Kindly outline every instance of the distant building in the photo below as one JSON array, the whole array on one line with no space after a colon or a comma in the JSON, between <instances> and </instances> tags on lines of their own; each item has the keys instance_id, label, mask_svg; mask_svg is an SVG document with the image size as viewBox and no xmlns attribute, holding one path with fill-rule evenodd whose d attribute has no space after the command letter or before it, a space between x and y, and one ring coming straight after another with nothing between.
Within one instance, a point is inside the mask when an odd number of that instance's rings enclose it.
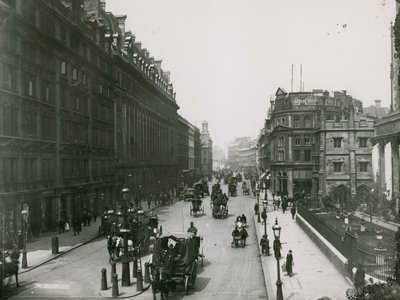
<instances>
[{"instance_id":1,"label":"distant building","mask_svg":"<svg viewBox=\"0 0 400 300\"><path fill-rule=\"evenodd\" d=\"M389 112L389 108L385 107L381 107L381 100L375 100L375 105L371 105L363 108L363 111L366 116L368 116L376 118L380 118L388 114Z\"/></svg>"},{"instance_id":2,"label":"distant building","mask_svg":"<svg viewBox=\"0 0 400 300\"><path fill-rule=\"evenodd\" d=\"M238 158L239 170L242 171L254 171L256 170L257 162L257 145L256 141L251 141L248 143L242 143L239 145Z\"/></svg>"},{"instance_id":3,"label":"distant building","mask_svg":"<svg viewBox=\"0 0 400 300\"><path fill-rule=\"evenodd\" d=\"M224 168L225 166L226 161L225 152L224 150L216 145L214 145L213 150L213 170L219 170Z\"/></svg>"},{"instance_id":4,"label":"distant building","mask_svg":"<svg viewBox=\"0 0 400 300\"><path fill-rule=\"evenodd\" d=\"M211 137L208 128L208 122L204 121L202 124L201 138L202 154L201 153L202 161L202 171L203 175L207 176L211 176L212 175L213 153L213 146Z\"/></svg>"},{"instance_id":5,"label":"distant building","mask_svg":"<svg viewBox=\"0 0 400 300\"><path fill-rule=\"evenodd\" d=\"M251 138L249 137L240 137L242 138L237 138L229 143L228 145L228 149L227 154L228 154L227 161L227 166L228 166L234 171L238 171L240 168L239 163L240 159L239 156L239 150L242 146L242 148L247 147L249 146L251 142Z\"/></svg>"}]
</instances>

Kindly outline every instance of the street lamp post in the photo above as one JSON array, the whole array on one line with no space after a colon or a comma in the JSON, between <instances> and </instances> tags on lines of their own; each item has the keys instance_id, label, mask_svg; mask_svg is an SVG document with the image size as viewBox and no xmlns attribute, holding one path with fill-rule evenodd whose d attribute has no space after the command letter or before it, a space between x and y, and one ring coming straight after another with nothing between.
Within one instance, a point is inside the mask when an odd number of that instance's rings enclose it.
<instances>
[{"instance_id":1,"label":"street lamp post","mask_svg":"<svg viewBox=\"0 0 400 300\"><path fill-rule=\"evenodd\" d=\"M262 216L264 223L264 235L268 236L267 235L266 229L267 213L267 202L268 204L267 200L264 200L262 201L263 205L263 211Z\"/></svg>"},{"instance_id":2,"label":"street lamp post","mask_svg":"<svg viewBox=\"0 0 400 300\"><path fill-rule=\"evenodd\" d=\"M128 224L127 215L128 202L129 189L125 187L125 188L122 189L122 194L124 201L124 205L123 218L124 216L123 224L124 222L123 227L120 231L120 233L122 233L124 237L124 242L123 249L124 249L122 265L122 286L130 286L130 272L129 267L128 246L128 233L130 232Z\"/></svg>"},{"instance_id":3,"label":"street lamp post","mask_svg":"<svg viewBox=\"0 0 400 300\"><path fill-rule=\"evenodd\" d=\"M27 229L28 223L28 217L29 213L27 209L25 209L21 211L21 213L23 216L23 220L22 224L23 228L23 249L22 264L22 268L28 268L27 257L27 251L26 247L27 241L27 237L28 227Z\"/></svg>"},{"instance_id":4,"label":"street lamp post","mask_svg":"<svg viewBox=\"0 0 400 300\"><path fill-rule=\"evenodd\" d=\"M275 223L276 224L272 227L275 239L274 242L274 251L275 257L277 261L277 271L278 277L276 282L277 288L276 300L283 300L282 285L282 283L280 279L280 265L279 261L281 256L280 249L281 251L281 246L280 237L281 227L278 223L278 221L276 217Z\"/></svg>"},{"instance_id":5,"label":"street lamp post","mask_svg":"<svg viewBox=\"0 0 400 300\"><path fill-rule=\"evenodd\" d=\"M258 209L257 212L257 222L260 223L261 221L260 216L260 212L259 197L259 190L256 190L257 204Z\"/></svg>"},{"instance_id":6,"label":"street lamp post","mask_svg":"<svg viewBox=\"0 0 400 300\"><path fill-rule=\"evenodd\" d=\"M372 202L373 198L372 200L373 197L372 196L374 192L374 189L371 189L370 194L370 222L371 232L373 232L374 231L372 219Z\"/></svg>"}]
</instances>

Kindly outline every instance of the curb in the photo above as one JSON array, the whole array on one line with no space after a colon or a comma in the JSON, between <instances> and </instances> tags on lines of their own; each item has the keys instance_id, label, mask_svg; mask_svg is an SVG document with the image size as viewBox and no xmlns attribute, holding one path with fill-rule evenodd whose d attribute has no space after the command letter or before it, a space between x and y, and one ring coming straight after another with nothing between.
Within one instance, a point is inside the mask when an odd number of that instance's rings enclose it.
<instances>
[{"instance_id":1,"label":"curb","mask_svg":"<svg viewBox=\"0 0 400 300\"><path fill-rule=\"evenodd\" d=\"M108 296L103 296L100 291L99 296L100 296L107 299L109 298L112 299L126 299L135 297L140 295L147 291L150 288L151 284L147 285L149 286L143 288L143 291L139 292L135 294L129 295L120 296L116 297ZM112 288L112 287L113 286L109 287ZM109 289L110 288L106 289L109 290Z\"/></svg>"},{"instance_id":2,"label":"curb","mask_svg":"<svg viewBox=\"0 0 400 300\"><path fill-rule=\"evenodd\" d=\"M263 263L263 259L264 255L261 252L261 250L259 246L260 238L260 234L257 220L257 216L253 216L253 221L255 226L257 239L257 247L258 249L260 262L261 264L265 287L266 289L266 295L267 299L275 299L273 291L273 287L269 277L266 275L268 275L268 271L267 266ZM265 259L267 258L265 255Z\"/></svg>"}]
</instances>

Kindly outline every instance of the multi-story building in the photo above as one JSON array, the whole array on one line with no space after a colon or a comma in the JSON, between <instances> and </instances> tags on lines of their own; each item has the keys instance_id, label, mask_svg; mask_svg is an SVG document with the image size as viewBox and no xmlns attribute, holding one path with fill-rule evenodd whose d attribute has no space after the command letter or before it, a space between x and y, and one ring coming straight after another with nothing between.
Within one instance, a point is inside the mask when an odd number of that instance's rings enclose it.
<instances>
[{"instance_id":1,"label":"multi-story building","mask_svg":"<svg viewBox=\"0 0 400 300\"><path fill-rule=\"evenodd\" d=\"M225 166L225 152L223 149L216 145L214 145L213 150L213 170L220 170L224 168Z\"/></svg>"},{"instance_id":2,"label":"multi-story building","mask_svg":"<svg viewBox=\"0 0 400 300\"><path fill-rule=\"evenodd\" d=\"M242 143L239 147L238 160L239 166L239 170L242 171L254 171L256 170L257 162L257 145L256 141L251 141L248 143Z\"/></svg>"},{"instance_id":3,"label":"multi-story building","mask_svg":"<svg viewBox=\"0 0 400 300\"><path fill-rule=\"evenodd\" d=\"M178 153L178 171L180 172L185 170L189 170L189 133L190 123L185 119L181 116L179 114L178 119L178 133L177 137Z\"/></svg>"},{"instance_id":4,"label":"multi-story building","mask_svg":"<svg viewBox=\"0 0 400 300\"><path fill-rule=\"evenodd\" d=\"M366 201L370 191L374 186L372 174L372 144L370 140L373 135L374 118L362 115L354 111L354 107L350 105L348 117L337 120L334 118L327 119L325 107L321 107L319 119L314 126L312 153L313 162L312 193L313 198L321 198L326 195L331 194L337 203L346 207L353 201L357 200L360 202ZM358 195L359 199L354 198Z\"/></svg>"},{"instance_id":5,"label":"multi-story building","mask_svg":"<svg viewBox=\"0 0 400 300\"><path fill-rule=\"evenodd\" d=\"M341 92L337 92L331 97L328 92L321 90L314 90L311 92L304 92L286 93L283 89L279 88L275 95L275 100L271 100L271 113L270 120L267 120L266 124L270 124L271 131L268 137L270 148L270 155L271 189L277 195L287 195L291 198L303 191L311 195L312 183L312 140L314 131L314 127L318 122L320 108L323 107L326 112L326 120L334 120L338 121L350 118L348 109L351 105L355 106L355 111L362 112L362 105L361 101L353 99L349 96L347 96L345 91Z\"/></svg>"},{"instance_id":6,"label":"multi-story building","mask_svg":"<svg viewBox=\"0 0 400 300\"><path fill-rule=\"evenodd\" d=\"M177 173L177 149L176 132L178 107L168 73L161 70L160 61L155 61L130 32L125 31L125 16L117 16L105 11L105 2L100 0L70 1L65 0L45 1L16 0L12 1L0 1L0 11L1 24L0 31L1 82L0 93L0 168L1 172L0 193L6 223L19 226L21 222L21 209L29 207L29 222L33 235L39 235L40 231L54 229L59 219L68 220L84 212L101 214L102 209L119 199L122 187L129 186L133 197L139 183L149 189L155 186L166 187L172 183Z\"/></svg>"},{"instance_id":7,"label":"multi-story building","mask_svg":"<svg viewBox=\"0 0 400 300\"><path fill-rule=\"evenodd\" d=\"M196 177L200 177L202 173L202 164L201 155L202 151L201 140L201 136L200 129L196 126L194 126L194 165L195 173Z\"/></svg>"},{"instance_id":8,"label":"multi-story building","mask_svg":"<svg viewBox=\"0 0 400 300\"><path fill-rule=\"evenodd\" d=\"M239 150L242 146L242 148L248 147L248 146L251 142L251 138L249 137L241 137L235 139L228 144L227 159L227 166L229 166L230 167L232 171L239 171Z\"/></svg>"},{"instance_id":9,"label":"multi-story building","mask_svg":"<svg viewBox=\"0 0 400 300\"><path fill-rule=\"evenodd\" d=\"M208 122L204 121L202 124L201 137L201 145L202 149L201 153L202 167L202 174L205 176L211 176L212 174L213 152L212 153L213 149L212 141L208 128Z\"/></svg>"}]
</instances>

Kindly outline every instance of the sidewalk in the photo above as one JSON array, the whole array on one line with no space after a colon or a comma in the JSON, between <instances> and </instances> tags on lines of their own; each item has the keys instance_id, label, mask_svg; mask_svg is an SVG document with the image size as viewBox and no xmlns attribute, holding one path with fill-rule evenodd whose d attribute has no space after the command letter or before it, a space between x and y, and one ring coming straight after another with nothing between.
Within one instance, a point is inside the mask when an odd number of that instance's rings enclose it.
<instances>
[{"instance_id":1,"label":"sidewalk","mask_svg":"<svg viewBox=\"0 0 400 300\"><path fill-rule=\"evenodd\" d=\"M281 209L274 211L272 207L268 207L267 227L267 231L270 247L270 256L261 255L262 266L269 300L275 299L276 295L277 267L277 262L274 256L273 247L274 236L272 230L276 217L279 224L282 228L281 233L282 250L281 251L282 258L279 262L284 299L297 300L314 300L326 296L332 299L341 300L346 298L345 293L346 289L353 286L349 278L344 277L336 268L328 258L308 236L292 218L290 210L283 214ZM282 266L285 262L285 257L289 250L292 250L294 259L293 276L289 277L286 272L282 272ZM257 230L258 242L264 233L264 225L257 223L257 217L253 217ZM272 201L272 197L268 197L270 205ZM263 194L260 200L265 198Z\"/></svg>"},{"instance_id":2,"label":"sidewalk","mask_svg":"<svg viewBox=\"0 0 400 300\"><path fill-rule=\"evenodd\" d=\"M78 236L74 236L72 229L71 231L59 234L56 232L43 233L40 238L34 238L34 242L27 242L27 257L28 269L23 269L21 268L19 273L25 273L74 249L99 237L99 228L101 225L101 217L98 217L96 222L91 222L91 226L82 226L82 230ZM59 254L52 254L52 237L58 237L59 241ZM147 202L143 201L142 206L146 212L160 206L158 205L155 206L152 202L149 210L148 207ZM20 266L22 266L22 254L20 257ZM177 201L176 197L173 202Z\"/></svg>"}]
</instances>

